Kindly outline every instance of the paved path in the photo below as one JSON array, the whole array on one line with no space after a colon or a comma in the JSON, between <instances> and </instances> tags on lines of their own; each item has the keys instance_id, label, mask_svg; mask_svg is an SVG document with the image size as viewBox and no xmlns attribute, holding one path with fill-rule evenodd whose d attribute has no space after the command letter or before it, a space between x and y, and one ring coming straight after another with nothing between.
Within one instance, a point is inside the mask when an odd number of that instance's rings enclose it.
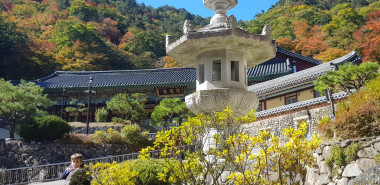
<instances>
[{"instance_id":1,"label":"paved path","mask_svg":"<svg viewBox=\"0 0 380 185\"><path fill-rule=\"evenodd\" d=\"M35 183L30 184L32 185L65 185L65 180L61 180L57 181L53 181L47 182Z\"/></svg>"}]
</instances>

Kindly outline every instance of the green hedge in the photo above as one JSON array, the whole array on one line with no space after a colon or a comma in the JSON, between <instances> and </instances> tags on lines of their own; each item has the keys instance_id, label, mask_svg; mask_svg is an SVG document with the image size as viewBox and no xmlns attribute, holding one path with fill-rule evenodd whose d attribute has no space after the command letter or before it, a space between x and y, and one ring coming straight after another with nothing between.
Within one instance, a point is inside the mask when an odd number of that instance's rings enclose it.
<instances>
[{"instance_id":1,"label":"green hedge","mask_svg":"<svg viewBox=\"0 0 380 185\"><path fill-rule=\"evenodd\" d=\"M33 140L34 141L53 141L62 137L66 133L70 133L71 129L70 125L64 120L63 119L56 116L50 115L46 115L48 116L36 117L32 118L25 122L25 123L20 125L17 130L17 133L23 138L27 141Z\"/></svg>"}]
</instances>

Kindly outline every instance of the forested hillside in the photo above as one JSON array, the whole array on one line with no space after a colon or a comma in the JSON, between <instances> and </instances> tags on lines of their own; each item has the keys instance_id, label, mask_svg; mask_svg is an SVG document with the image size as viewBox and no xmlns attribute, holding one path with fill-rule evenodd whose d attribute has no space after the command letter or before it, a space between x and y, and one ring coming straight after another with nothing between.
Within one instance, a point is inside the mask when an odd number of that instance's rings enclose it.
<instances>
[{"instance_id":1,"label":"forested hillside","mask_svg":"<svg viewBox=\"0 0 380 185\"><path fill-rule=\"evenodd\" d=\"M21 79L34 79L52 74L56 70L97 70L155 68L157 60L165 55L165 35L170 34L176 37L181 36L183 24L186 19L192 20L196 26L206 26L210 20L191 14L183 9L178 9L168 6L161 7L156 9L142 4L137 4L135 0L123 0L119 1L109 0L93 0L89 1L77 0L0 0L0 8L2 12L0 18L0 78L16 80Z\"/></svg>"},{"instance_id":2,"label":"forested hillside","mask_svg":"<svg viewBox=\"0 0 380 185\"><path fill-rule=\"evenodd\" d=\"M267 24L271 24L273 37L280 46L301 54L325 61L329 61L348 53L353 50L356 49L364 59L364 61L380 61L380 0L279 0L269 11L256 15L256 19L251 21L240 22L241 26L253 33L261 33L262 27Z\"/></svg>"},{"instance_id":3,"label":"forested hillside","mask_svg":"<svg viewBox=\"0 0 380 185\"><path fill-rule=\"evenodd\" d=\"M156 9L142 4L137 4L135 0L36 0L0 0L0 78L16 80L21 79L35 79L49 75L58 70L99 70L152 68L156 67L156 62L165 55L165 35L170 34L177 38L182 35L183 22L187 19L192 20L197 29L209 23L209 18L204 18L191 14L183 9L178 9L168 6L161 7ZM280 46L301 54L326 61L339 57L355 49L363 56L365 61L380 61L380 0L280 0L271 9L255 16L255 20L239 22L240 26L254 33L260 33L265 24L271 24L274 38ZM174 66L173 61L168 59L168 66Z\"/></svg>"}]
</instances>

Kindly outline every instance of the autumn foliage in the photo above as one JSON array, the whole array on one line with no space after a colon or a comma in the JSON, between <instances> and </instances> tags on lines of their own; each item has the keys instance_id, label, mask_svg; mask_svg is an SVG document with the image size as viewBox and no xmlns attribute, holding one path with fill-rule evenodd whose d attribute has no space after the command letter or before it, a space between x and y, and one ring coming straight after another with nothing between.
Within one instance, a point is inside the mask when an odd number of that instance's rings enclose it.
<instances>
[{"instance_id":1,"label":"autumn foliage","mask_svg":"<svg viewBox=\"0 0 380 185\"><path fill-rule=\"evenodd\" d=\"M375 79L371 80L366 86L366 88L364 88L352 95L342 102L338 104L336 112L336 120L334 121L329 120L325 121L319 126L321 133L327 136L331 136L331 130L335 131L338 137L344 138L357 138L367 136L375 136L380 135L380 75Z\"/></svg>"}]
</instances>

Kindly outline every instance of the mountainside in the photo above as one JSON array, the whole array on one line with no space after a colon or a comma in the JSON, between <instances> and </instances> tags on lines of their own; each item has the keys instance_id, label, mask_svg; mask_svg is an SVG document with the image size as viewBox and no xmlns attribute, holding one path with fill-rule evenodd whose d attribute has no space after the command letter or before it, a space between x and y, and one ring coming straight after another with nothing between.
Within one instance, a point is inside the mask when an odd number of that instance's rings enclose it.
<instances>
[{"instance_id":1,"label":"mountainside","mask_svg":"<svg viewBox=\"0 0 380 185\"><path fill-rule=\"evenodd\" d=\"M166 6L155 8L141 4L137 4L135 0L44 0L0 0L0 73L0 77L8 80L29 79L34 79L46 76L57 70L102 70L152 68L156 67L156 63L165 55L165 35L169 34L178 39L182 34L183 23L187 19L192 20L196 29L209 24L209 18L204 18L192 14L183 9ZM361 53L365 61L380 61L380 0L280 0L266 12L256 15L256 19L249 21L239 21L240 26L254 33L261 33L262 28L267 24L271 24L274 38L280 46L298 53L326 61L339 57L355 49ZM167 66L175 66L174 61L166 57Z\"/></svg>"},{"instance_id":2,"label":"mountainside","mask_svg":"<svg viewBox=\"0 0 380 185\"><path fill-rule=\"evenodd\" d=\"M256 19L249 21L239 22L242 27L253 33L260 33L264 25L269 24L272 26L272 33L278 44L280 46L303 55L322 60L325 62L336 58L348 53L354 49L358 51L366 61L380 62L380 0L279 0L271 9L266 12L256 15Z\"/></svg>"},{"instance_id":3,"label":"mountainside","mask_svg":"<svg viewBox=\"0 0 380 185\"><path fill-rule=\"evenodd\" d=\"M93 0L89 1L77 0L45 0L41 1L27 0L0 0L0 9L2 13L0 17L0 78L16 80L21 79L34 79L52 74L56 70L98 70L154 68L158 60L165 55L165 35L169 34L178 37L182 35L183 22L187 19L191 20L199 27L209 24L209 19L194 15L183 9L178 9L168 6L164 6L156 9L142 4L137 4L135 0L123 0L119 1L109 0Z\"/></svg>"}]
</instances>

